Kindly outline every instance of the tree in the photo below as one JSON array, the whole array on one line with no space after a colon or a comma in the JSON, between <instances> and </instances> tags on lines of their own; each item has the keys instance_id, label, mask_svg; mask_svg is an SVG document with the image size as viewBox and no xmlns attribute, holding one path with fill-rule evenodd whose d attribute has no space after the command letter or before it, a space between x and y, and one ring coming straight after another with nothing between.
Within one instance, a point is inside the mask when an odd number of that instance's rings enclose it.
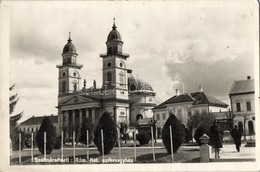
<instances>
[{"instance_id":1,"label":"tree","mask_svg":"<svg viewBox=\"0 0 260 172\"><path fill-rule=\"evenodd\" d=\"M210 128L212 124L214 121L215 117L212 115L205 112L203 113L197 113L193 115L190 115L188 121L188 127L191 132L195 129L194 138L199 145L201 144L199 139L204 133L208 135L210 130Z\"/></svg>"},{"instance_id":2,"label":"tree","mask_svg":"<svg viewBox=\"0 0 260 172\"><path fill-rule=\"evenodd\" d=\"M198 113L196 114L195 114L188 119L188 125L190 128L194 128L196 129L194 134L194 138L196 142L200 145L202 144L199 138L204 134L207 134L209 137L210 132L210 128L214 122L214 118L215 119L213 115L206 113Z\"/></svg>"},{"instance_id":3,"label":"tree","mask_svg":"<svg viewBox=\"0 0 260 172\"><path fill-rule=\"evenodd\" d=\"M56 137L56 132L54 127L51 121L48 117L45 117L43 120L39 130L37 133L36 140L38 146L39 152L40 150L41 154L44 154L44 132L46 132L46 154L50 154L52 151L55 145Z\"/></svg>"},{"instance_id":4,"label":"tree","mask_svg":"<svg viewBox=\"0 0 260 172\"><path fill-rule=\"evenodd\" d=\"M172 137L173 149L173 153L176 153L178 149L181 145L184 139L185 133L184 134L184 129L182 125L175 115L171 113L170 114L166 122L163 127L162 134L162 138L164 145L166 149L169 154L171 153L171 148L170 131L170 125L172 129Z\"/></svg>"},{"instance_id":5,"label":"tree","mask_svg":"<svg viewBox=\"0 0 260 172\"><path fill-rule=\"evenodd\" d=\"M93 133L93 126L89 118L87 118L83 121L81 129L81 135L79 139L81 143L87 144L87 129L89 134L88 139L88 143L90 144L92 141L94 136Z\"/></svg>"},{"instance_id":6,"label":"tree","mask_svg":"<svg viewBox=\"0 0 260 172\"><path fill-rule=\"evenodd\" d=\"M97 147L99 152L102 154L102 146L101 133L101 129L103 130L104 148L104 154L108 154L112 150L115 145L117 141L118 136L117 132L117 128L115 123L110 116L111 115L107 112L104 112L100 119L95 131L94 138L94 143Z\"/></svg>"},{"instance_id":7,"label":"tree","mask_svg":"<svg viewBox=\"0 0 260 172\"><path fill-rule=\"evenodd\" d=\"M139 141L140 145L144 145L149 143L150 139L151 139L149 133L142 133L138 134L136 139Z\"/></svg>"},{"instance_id":8,"label":"tree","mask_svg":"<svg viewBox=\"0 0 260 172\"><path fill-rule=\"evenodd\" d=\"M19 135L20 131L18 125L18 121L21 119L23 112L21 112L17 114L13 114L15 107L19 100L18 95L19 94L14 94L9 97L9 110L10 118L9 120L10 124L9 128L10 132L10 138L12 142L12 149L14 150L18 150L19 148ZM9 91L12 91L14 89L15 85L13 84L10 88L9 86ZM23 139L23 137L21 138ZM23 140L22 141L23 144Z\"/></svg>"}]
</instances>

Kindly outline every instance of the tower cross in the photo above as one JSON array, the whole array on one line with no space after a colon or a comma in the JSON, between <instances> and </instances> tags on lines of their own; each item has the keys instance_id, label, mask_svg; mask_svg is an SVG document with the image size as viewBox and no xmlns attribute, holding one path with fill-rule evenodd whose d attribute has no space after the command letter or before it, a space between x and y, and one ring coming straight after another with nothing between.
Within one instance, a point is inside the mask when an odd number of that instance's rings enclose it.
<instances>
[{"instance_id":1,"label":"tower cross","mask_svg":"<svg viewBox=\"0 0 260 172\"><path fill-rule=\"evenodd\" d=\"M71 39L71 32L69 32L69 38L68 40L70 43Z\"/></svg>"}]
</instances>

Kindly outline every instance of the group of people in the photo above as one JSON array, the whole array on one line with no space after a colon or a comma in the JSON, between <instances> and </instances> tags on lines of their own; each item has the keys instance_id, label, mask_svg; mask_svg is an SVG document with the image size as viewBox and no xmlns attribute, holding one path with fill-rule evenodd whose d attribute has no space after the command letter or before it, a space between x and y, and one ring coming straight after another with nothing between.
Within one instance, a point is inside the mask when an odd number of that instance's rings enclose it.
<instances>
[{"instance_id":1,"label":"group of people","mask_svg":"<svg viewBox=\"0 0 260 172\"><path fill-rule=\"evenodd\" d=\"M218 159L220 158L219 154L220 148L222 148L223 147L222 142L222 138L219 132L218 127L217 125L213 124L213 125L210 129L210 144L215 150L215 158ZM231 138L232 137L236 146L236 150L239 152L240 152L241 140L241 132L238 128L236 124L233 130L232 128L231 134Z\"/></svg>"}]
</instances>

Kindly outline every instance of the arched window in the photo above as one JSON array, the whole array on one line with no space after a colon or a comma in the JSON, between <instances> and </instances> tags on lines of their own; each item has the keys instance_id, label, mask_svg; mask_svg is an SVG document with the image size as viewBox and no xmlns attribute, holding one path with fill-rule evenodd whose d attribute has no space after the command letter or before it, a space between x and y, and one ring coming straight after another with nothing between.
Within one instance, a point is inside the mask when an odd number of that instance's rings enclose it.
<instances>
[{"instance_id":1,"label":"arched window","mask_svg":"<svg viewBox=\"0 0 260 172\"><path fill-rule=\"evenodd\" d=\"M74 83L73 87L74 91L77 91L77 83Z\"/></svg>"},{"instance_id":2,"label":"arched window","mask_svg":"<svg viewBox=\"0 0 260 172\"><path fill-rule=\"evenodd\" d=\"M108 49L108 54L111 54L112 50L112 48L110 46Z\"/></svg>"},{"instance_id":3,"label":"arched window","mask_svg":"<svg viewBox=\"0 0 260 172\"><path fill-rule=\"evenodd\" d=\"M123 85L125 84L125 74L121 71L119 74L119 76L120 84Z\"/></svg>"},{"instance_id":4,"label":"arched window","mask_svg":"<svg viewBox=\"0 0 260 172\"><path fill-rule=\"evenodd\" d=\"M238 128L242 133L243 131L243 125L241 121L239 121L238 124Z\"/></svg>"},{"instance_id":5,"label":"arched window","mask_svg":"<svg viewBox=\"0 0 260 172\"><path fill-rule=\"evenodd\" d=\"M113 47L113 53L117 53L117 47Z\"/></svg>"},{"instance_id":6,"label":"arched window","mask_svg":"<svg viewBox=\"0 0 260 172\"><path fill-rule=\"evenodd\" d=\"M254 134L254 129L253 122L251 121L248 122L249 135L254 135L255 133Z\"/></svg>"},{"instance_id":7,"label":"arched window","mask_svg":"<svg viewBox=\"0 0 260 172\"><path fill-rule=\"evenodd\" d=\"M65 93L66 91L66 81L62 81L62 93Z\"/></svg>"},{"instance_id":8,"label":"arched window","mask_svg":"<svg viewBox=\"0 0 260 172\"><path fill-rule=\"evenodd\" d=\"M144 117L140 114L139 113L136 117L136 120L142 119Z\"/></svg>"},{"instance_id":9,"label":"arched window","mask_svg":"<svg viewBox=\"0 0 260 172\"><path fill-rule=\"evenodd\" d=\"M108 82L112 82L112 73L111 72L107 72L107 80Z\"/></svg>"},{"instance_id":10,"label":"arched window","mask_svg":"<svg viewBox=\"0 0 260 172\"><path fill-rule=\"evenodd\" d=\"M77 90L78 84L76 80L74 80L73 83L73 91L77 91L78 89Z\"/></svg>"}]
</instances>

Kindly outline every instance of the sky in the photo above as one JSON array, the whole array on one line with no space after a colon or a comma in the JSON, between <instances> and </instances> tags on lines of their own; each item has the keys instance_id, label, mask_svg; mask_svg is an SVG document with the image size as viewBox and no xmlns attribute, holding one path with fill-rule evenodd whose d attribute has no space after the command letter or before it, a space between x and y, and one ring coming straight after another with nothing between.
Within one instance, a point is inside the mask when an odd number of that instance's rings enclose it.
<instances>
[{"instance_id":1,"label":"sky","mask_svg":"<svg viewBox=\"0 0 260 172\"><path fill-rule=\"evenodd\" d=\"M99 55L106 52L105 42L113 24L113 18L116 19L117 28L121 35L124 43L123 52L131 55L127 62L127 68L133 69L133 73L151 84L156 94L158 103L167 99L175 94L175 88L180 89L181 93L185 92L189 93L199 91L199 86L202 86L205 93L212 95L229 105L229 99L228 95L234 80L242 80L249 76L255 79L254 68L256 47L255 46L258 37L257 24L257 4L253 1L142 1L104 1L86 2L80 1L76 2L56 1L28 2L24 1L9 3L10 13L10 30L9 34L10 50L10 85L15 84L15 90L11 93L19 93L19 102L15 112L25 112L21 121L33 116L57 114L58 79L58 70L55 65L62 63L62 50L67 41L70 31L72 42L76 47L78 55L78 62L84 66L81 71L81 77L87 80L87 86L92 86L93 79L97 80L97 86L101 86L102 74L102 60Z\"/></svg>"}]
</instances>

